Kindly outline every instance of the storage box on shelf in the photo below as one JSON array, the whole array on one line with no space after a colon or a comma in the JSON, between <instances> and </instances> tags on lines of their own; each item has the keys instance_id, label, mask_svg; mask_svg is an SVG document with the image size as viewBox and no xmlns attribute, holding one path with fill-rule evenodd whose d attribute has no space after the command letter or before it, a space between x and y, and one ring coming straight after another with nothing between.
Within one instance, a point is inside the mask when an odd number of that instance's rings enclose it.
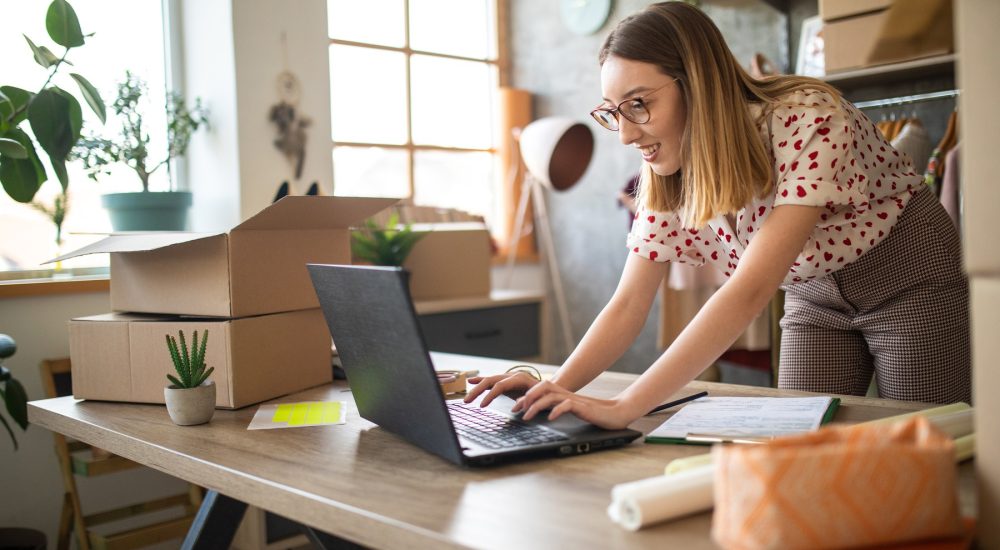
<instances>
[{"instance_id":1,"label":"storage box on shelf","mask_svg":"<svg viewBox=\"0 0 1000 550\"><path fill-rule=\"evenodd\" d=\"M954 51L951 0L821 0L819 6L824 23L823 32L826 73L835 73L848 70L948 54Z\"/></svg>"}]
</instances>

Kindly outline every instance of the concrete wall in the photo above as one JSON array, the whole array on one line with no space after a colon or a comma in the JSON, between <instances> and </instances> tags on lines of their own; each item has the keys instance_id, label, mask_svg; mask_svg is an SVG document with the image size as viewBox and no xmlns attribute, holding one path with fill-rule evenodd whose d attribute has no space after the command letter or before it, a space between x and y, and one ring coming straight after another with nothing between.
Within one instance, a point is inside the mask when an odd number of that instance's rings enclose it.
<instances>
[{"instance_id":1,"label":"concrete wall","mask_svg":"<svg viewBox=\"0 0 1000 550\"><path fill-rule=\"evenodd\" d=\"M616 134L603 129L590 119L589 111L601 101L597 50L612 27L624 17L645 7L649 2L634 0L616 1L611 19L600 31L590 36L575 36L561 23L558 3L529 0L511 0L510 46L513 86L530 91L534 98L535 117L555 115L573 117L586 122L594 132L596 143L593 159L583 179L569 191L549 195L551 220L560 268L563 274L575 338L579 340L616 288L626 258L625 239L627 228L626 211L617 205L616 194L640 167L641 159L638 153L621 145ZM780 65L787 65L787 18L762 2L727 0L723 2L704 1L702 8L717 24L740 62L747 67L754 52L762 52ZM656 307L635 344L613 368L630 372L642 372L656 357ZM549 349L562 349L560 344Z\"/></svg>"}]
</instances>

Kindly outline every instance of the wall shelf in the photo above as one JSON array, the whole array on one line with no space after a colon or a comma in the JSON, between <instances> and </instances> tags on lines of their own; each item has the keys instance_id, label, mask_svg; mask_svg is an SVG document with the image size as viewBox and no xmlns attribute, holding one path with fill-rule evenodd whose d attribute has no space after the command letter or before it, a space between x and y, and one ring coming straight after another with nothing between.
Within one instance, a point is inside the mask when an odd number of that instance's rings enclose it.
<instances>
[{"instance_id":1,"label":"wall shelf","mask_svg":"<svg viewBox=\"0 0 1000 550\"><path fill-rule=\"evenodd\" d=\"M876 66L826 75L823 80L841 89L856 88L862 86L873 86L889 84L918 78L954 75L957 58L957 54L948 54L897 63Z\"/></svg>"}]
</instances>

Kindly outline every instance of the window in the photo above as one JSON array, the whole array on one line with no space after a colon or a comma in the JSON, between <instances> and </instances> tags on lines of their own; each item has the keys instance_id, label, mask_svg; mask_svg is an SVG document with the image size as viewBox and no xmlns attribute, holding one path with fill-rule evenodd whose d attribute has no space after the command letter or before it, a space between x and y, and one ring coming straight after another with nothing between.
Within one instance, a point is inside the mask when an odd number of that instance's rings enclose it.
<instances>
[{"instance_id":1,"label":"window","mask_svg":"<svg viewBox=\"0 0 1000 550\"><path fill-rule=\"evenodd\" d=\"M67 58L74 65L60 68L53 82L74 95L81 103L84 122L83 133L100 132L111 138L117 127L110 105L115 98L117 86L129 69L148 83L150 106L163 106L165 94L164 30L161 0L70 0L85 34L94 33L82 47L72 49ZM55 226L48 217L31 206L16 202L0 192L0 271L18 271L50 268L39 263L94 241L97 233L110 231L110 220L99 199L103 193L138 190L135 172L120 166L110 177L97 183L87 177L78 162L68 163L68 210L63 226L63 246L56 246ZM3 11L5 32L0 34L0 51L5 52L0 84L37 92L48 77L48 72L33 61L32 54L22 34L59 55L65 50L50 40L44 24L49 1L6 2ZM107 123L104 127L83 100L70 76L71 71L81 73L97 88L108 107ZM62 189L36 142L48 176L34 200L50 206ZM144 118L157 147L156 136L165 136L165 116L161 108L152 108ZM66 261L62 268L107 265L107 255L93 255ZM150 189L163 191L169 187L166 174L155 173Z\"/></svg>"},{"instance_id":2,"label":"window","mask_svg":"<svg viewBox=\"0 0 1000 550\"><path fill-rule=\"evenodd\" d=\"M495 108L499 77L496 0L328 0L334 188L337 195L402 197L412 204L457 208L495 220L499 213L497 166L495 158Z\"/></svg>"}]
</instances>

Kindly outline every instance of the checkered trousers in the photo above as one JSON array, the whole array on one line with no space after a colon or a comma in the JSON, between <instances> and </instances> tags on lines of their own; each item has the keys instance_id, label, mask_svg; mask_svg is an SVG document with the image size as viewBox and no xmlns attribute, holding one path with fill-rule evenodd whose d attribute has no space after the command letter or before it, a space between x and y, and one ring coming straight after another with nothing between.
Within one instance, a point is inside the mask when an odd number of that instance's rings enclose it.
<instances>
[{"instance_id":1,"label":"checkered trousers","mask_svg":"<svg viewBox=\"0 0 1000 550\"><path fill-rule=\"evenodd\" d=\"M910 200L900 218L887 237L853 263L825 277L786 287L785 314L780 323L782 330L778 387L835 394L864 395L874 374L881 398L940 403L971 402L971 361L968 281L962 267L960 238L951 220L932 192L925 188Z\"/></svg>"}]
</instances>

